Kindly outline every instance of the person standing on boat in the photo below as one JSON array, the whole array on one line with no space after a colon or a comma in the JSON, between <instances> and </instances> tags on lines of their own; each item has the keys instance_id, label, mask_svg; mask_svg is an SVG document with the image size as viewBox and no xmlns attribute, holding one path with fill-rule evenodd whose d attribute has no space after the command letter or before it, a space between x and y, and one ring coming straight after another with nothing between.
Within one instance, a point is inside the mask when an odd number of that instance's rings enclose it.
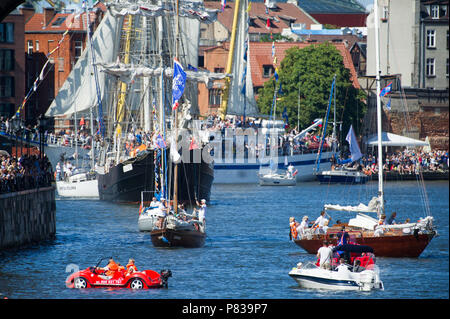
<instances>
[{"instance_id":1,"label":"person standing on boat","mask_svg":"<svg viewBox=\"0 0 450 319\"><path fill-rule=\"evenodd\" d=\"M389 218L387 222L387 225L391 225L395 224L396 212L393 212Z\"/></svg>"},{"instance_id":2,"label":"person standing on boat","mask_svg":"<svg viewBox=\"0 0 450 319\"><path fill-rule=\"evenodd\" d=\"M301 237L304 236L305 232L305 231L308 227L308 223L309 219L308 216L305 215L302 219L302 221L297 229L297 231L300 235Z\"/></svg>"},{"instance_id":3,"label":"person standing on boat","mask_svg":"<svg viewBox=\"0 0 450 319\"><path fill-rule=\"evenodd\" d=\"M323 241L323 246L319 249L317 253L317 257L319 260L319 267L323 269L331 270L331 265L332 257L333 253L331 248L328 245L328 241Z\"/></svg>"},{"instance_id":4,"label":"person standing on boat","mask_svg":"<svg viewBox=\"0 0 450 319\"><path fill-rule=\"evenodd\" d=\"M152 197L152 200L149 206L150 209L152 209L160 207L160 202L157 201L156 197Z\"/></svg>"},{"instance_id":5,"label":"person standing on boat","mask_svg":"<svg viewBox=\"0 0 450 319\"><path fill-rule=\"evenodd\" d=\"M200 205L200 208L198 209L193 209L197 211L198 220L202 223L202 226L203 232L206 226L205 224L206 210L207 208L205 199L202 199L200 204L197 200L196 202L199 207Z\"/></svg>"},{"instance_id":6,"label":"person standing on boat","mask_svg":"<svg viewBox=\"0 0 450 319\"><path fill-rule=\"evenodd\" d=\"M324 231L323 229L325 225L328 220L325 216L325 211L321 211L321 213L312 226L316 233L324 233Z\"/></svg>"},{"instance_id":7,"label":"person standing on boat","mask_svg":"<svg viewBox=\"0 0 450 319\"><path fill-rule=\"evenodd\" d=\"M291 240L295 240L298 239L298 232L300 225L295 219L294 217L290 217L290 230L291 230L290 234L290 238Z\"/></svg>"}]
</instances>

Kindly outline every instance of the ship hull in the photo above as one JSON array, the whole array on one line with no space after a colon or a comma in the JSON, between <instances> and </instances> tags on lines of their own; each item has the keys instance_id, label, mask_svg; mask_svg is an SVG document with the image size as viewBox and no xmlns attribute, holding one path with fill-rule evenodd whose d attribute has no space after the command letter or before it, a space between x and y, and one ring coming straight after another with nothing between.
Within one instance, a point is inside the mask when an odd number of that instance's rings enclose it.
<instances>
[{"instance_id":1,"label":"ship hull","mask_svg":"<svg viewBox=\"0 0 450 319\"><path fill-rule=\"evenodd\" d=\"M358 237L355 239L358 244L365 245L372 247L376 256L383 257L406 257L415 258L420 256L434 236L434 232L429 234L417 234L393 236L367 237ZM323 241L329 239L324 234L313 239L306 239L294 240L295 244L302 248L310 254L317 254L318 249L323 245Z\"/></svg>"},{"instance_id":2,"label":"ship hull","mask_svg":"<svg viewBox=\"0 0 450 319\"><path fill-rule=\"evenodd\" d=\"M268 159L265 163L260 163L256 160L252 162L245 158L241 164L235 158L230 164L225 161L214 163L214 184L226 184L259 183L259 176L262 174L270 173L271 168L270 168ZM316 175L315 174L317 166L317 153L305 153L286 156L279 156L276 160L278 169L285 170L286 162L293 166L298 172L296 176L297 182L310 182L316 180ZM320 170L331 170L331 164L330 160L334 152L324 152L321 157L320 166Z\"/></svg>"},{"instance_id":3,"label":"ship hull","mask_svg":"<svg viewBox=\"0 0 450 319\"><path fill-rule=\"evenodd\" d=\"M176 247L195 248L199 248L204 246L206 237L205 233L199 231L185 230L180 230L168 229L166 228L164 229L155 230L150 233L152 244L156 247Z\"/></svg>"},{"instance_id":4,"label":"ship hull","mask_svg":"<svg viewBox=\"0 0 450 319\"><path fill-rule=\"evenodd\" d=\"M108 172L103 174L97 173L99 196L100 200L121 203L139 203L141 200L141 191L155 191L154 152L150 152L123 163L111 167ZM195 200L205 199L209 202L211 189L214 177L214 171L212 166L202 161L199 163L180 163L178 174L178 201L183 202L188 205L195 204ZM172 181L171 190L173 187L173 178L169 178L170 171L167 179Z\"/></svg>"}]
</instances>

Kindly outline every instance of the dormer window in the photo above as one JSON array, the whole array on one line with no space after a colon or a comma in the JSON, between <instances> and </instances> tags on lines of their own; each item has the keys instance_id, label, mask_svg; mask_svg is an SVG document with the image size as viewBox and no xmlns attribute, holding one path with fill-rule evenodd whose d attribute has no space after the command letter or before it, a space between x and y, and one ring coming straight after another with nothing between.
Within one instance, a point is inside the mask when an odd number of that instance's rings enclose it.
<instances>
[{"instance_id":1,"label":"dormer window","mask_svg":"<svg viewBox=\"0 0 450 319\"><path fill-rule=\"evenodd\" d=\"M264 78L268 78L272 76L274 73L274 69L273 65L263 65L263 76Z\"/></svg>"}]
</instances>

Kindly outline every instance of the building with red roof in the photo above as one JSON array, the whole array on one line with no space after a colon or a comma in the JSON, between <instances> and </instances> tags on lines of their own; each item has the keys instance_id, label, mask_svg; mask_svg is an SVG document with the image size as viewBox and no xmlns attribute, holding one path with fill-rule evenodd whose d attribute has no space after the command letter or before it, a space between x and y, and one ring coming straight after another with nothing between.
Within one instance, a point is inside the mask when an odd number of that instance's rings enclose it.
<instances>
[{"instance_id":1,"label":"building with red roof","mask_svg":"<svg viewBox=\"0 0 450 319\"><path fill-rule=\"evenodd\" d=\"M274 68L273 59L271 54L272 50L272 42L250 42L249 50L250 52L249 59L253 85L255 93L264 85L264 83L272 77ZM204 84L199 84L199 96L198 100L200 113L201 115L218 114L218 110L221 102L220 96L224 87L224 81L215 81L212 87L208 89ZM223 72L226 66L229 49L229 43L227 42L218 46L214 46L204 49L204 68L213 72ZM358 81L357 74L353 64L352 57L345 43L336 43L330 42L335 46L343 58L344 65L350 72L351 76L350 80L352 81L354 87L359 89L360 85ZM304 48L317 43L305 42L274 42L277 61L276 66L279 66L285 55L286 50L292 47Z\"/></svg>"},{"instance_id":2,"label":"building with red roof","mask_svg":"<svg viewBox=\"0 0 450 319\"><path fill-rule=\"evenodd\" d=\"M44 8L42 13L38 13L31 7L24 7L20 9L25 18L25 44L26 66L26 92L31 89L35 80L39 75L48 59L51 64L44 69L44 80L40 81L35 93L31 95L25 106L26 119L30 120L35 119L46 111L71 71L86 45L87 40L86 13L78 14L74 12L58 12L53 8ZM89 15L89 22L94 30L99 24L106 10L106 6L98 1Z\"/></svg>"}]
</instances>

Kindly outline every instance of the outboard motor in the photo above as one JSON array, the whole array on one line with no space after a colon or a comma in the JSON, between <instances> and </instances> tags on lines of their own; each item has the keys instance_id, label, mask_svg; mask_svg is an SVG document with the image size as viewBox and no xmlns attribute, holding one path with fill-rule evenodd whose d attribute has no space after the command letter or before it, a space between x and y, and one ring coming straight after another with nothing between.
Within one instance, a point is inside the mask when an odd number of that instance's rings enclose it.
<instances>
[{"instance_id":1,"label":"outboard motor","mask_svg":"<svg viewBox=\"0 0 450 319\"><path fill-rule=\"evenodd\" d=\"M161 270L160 274L162 279L162 284L166 289L168 286L168 278L172 276L172 274L171 270Z\"/></svg>"}]
</instances>

